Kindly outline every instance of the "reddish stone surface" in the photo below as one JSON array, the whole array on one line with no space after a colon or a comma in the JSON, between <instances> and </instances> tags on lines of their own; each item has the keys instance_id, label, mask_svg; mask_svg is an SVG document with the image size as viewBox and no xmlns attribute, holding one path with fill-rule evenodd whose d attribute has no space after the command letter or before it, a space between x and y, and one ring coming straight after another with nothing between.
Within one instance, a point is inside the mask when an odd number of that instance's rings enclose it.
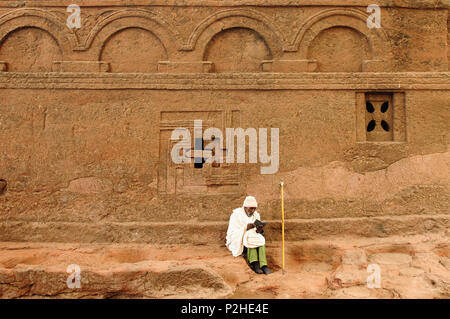
<instances>
[{"instance_id":1,"label":"reddish stone surface","mask_svg":"<svg viewBox=\"0 0 450 319\"><path fill-rule=\"evenodd\" d=\"M267 249L269 266L275 271L270 275L256 275L246 264L242 257L232 257L225 247L214 245L193 246L188 245L108 244L0 243L0 295L4 298L245 298L442 298L450 298L449 265L449 240L435 235L417 235L413 236L393 236L383 239L334 236L326 239L289 242L286 246L286 262L284 275L281 269L281 246L279 242L269 243ZM71 272L65 272L70 264L77 264L80 268L80 287L69 288L66 282ZM380 286L372 288L367 287L367 279L373 272L368 270L368 266L376 262L380 268Z\"/></svg>"},{"instance_id":2,"label":"reddish stone surface","mask_svg":"<svg viewBox=\"0 0 450 319\"><path fill-rule=\"evenodd\" d=\"M153 1L151 6L146 1L80 0L81 28L71 30L67 25L66 3L59 1L32 1L22 4L11 1L0 2L0 242L10 243L73 244L223 245L231 209L241 206L246 195L256 196L262 218L268 222L267 241L280 241L280 181L285 182L286 236L288 241L314 240L343 235L377 239L399 236L435 236L448 239L449 220L449 192L450 22L448 1L377 1L381 8L381 29L368 29L366 7L372 2L363 0L288 1L284 0L229 0ZM205 164L200 169L191 164L175 165L170 158L171 130L180 126L193 130L194 120L201 120L206 128L279 128L279 169L274 175L261 175L261 164ZM348 269L331 267L322 260L312 260L305 268L333 273L342 286L331 279L328 296L374 297L422 296L447 297L449 292L416 294L387 292L378 296L347 283ZM200 272L207 283L210 279L221 287L216 296L230 295L220 276ZM8 292L4 285L1 297L28 296L21 287ZM381 253L373 259L381 262L410 259ZM397 271L415 277L417 271L405 266ZM349 260L364 260L362 256L349 252ZM266 286L268 296L281 287ZM167 296L154 290L144 296ZM320 283L316 296L324 296ZM207 287L199 296L209 295Z\"/></svg>"}]
</instances>

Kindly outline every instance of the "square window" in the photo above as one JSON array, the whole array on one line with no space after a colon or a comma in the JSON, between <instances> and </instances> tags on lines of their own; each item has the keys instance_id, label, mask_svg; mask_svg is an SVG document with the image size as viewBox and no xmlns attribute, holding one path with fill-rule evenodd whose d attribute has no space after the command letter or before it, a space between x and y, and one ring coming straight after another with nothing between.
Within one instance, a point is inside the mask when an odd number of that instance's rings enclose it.
<instances>
[{"instance_id":1,"label":"square window","mask_svg":"<svg viewBox=\"0 0 450 319\"><path fill-rule=\"evenodd\" d=\"M406 136L405 95L401 92L370 92L360 93L358 92L356 98L356 114L357 142L406 142Z\"/></svg>"},{"instance_id":2,"label":"square window","mask_svg":"<svg viewBox=\"0 0 450 319\"><path fill-rule=\"evenodd\" d=\"M393 115L392 94L367 93L365 96L365 102L366 110L365 114L366 136L366 141L393 141Z\"/></svg>"}]
</instances>

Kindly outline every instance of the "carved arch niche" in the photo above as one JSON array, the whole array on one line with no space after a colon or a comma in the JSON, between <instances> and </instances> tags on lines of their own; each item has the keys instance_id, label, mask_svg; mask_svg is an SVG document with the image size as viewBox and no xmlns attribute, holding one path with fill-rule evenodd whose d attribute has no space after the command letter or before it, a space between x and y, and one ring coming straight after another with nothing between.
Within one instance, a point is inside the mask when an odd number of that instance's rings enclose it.
<instances>
[{"instance_id":1,"label":"carved arch niche","mask_svg":"<svg viewBox=\"0 0 450 319\"><path fill-rule=\"evenodd\" d=\"M212 38L205 49L203 60L212 62L212 70L217 73L226 72L257 72L262 71L262 61L269 60L273 57L270 49L264 39L260 34L251 29L238 27L222 30Z\"/></svg>"},{"instance_id":2,"label":"carved arch niche","mask_svg":"<svg viewBox=\"0 0 450 319\"><path fill-rule=\"evenodd\" d=\"M109 63L109 72L126 73L130 72L139 73L153 73L158 71L158 62L167 59L167 51L159 39L151 32L145 29L133 27L129 27L120 30L110 36L105 42L100 53L99 61L105 61Z\"/></svg>"},{"instance_id":3,"label":"carved arch niche","mask_svg":"<svg viewBox=\"0 0 450 319\"><path fill-rule=\"evenodd\" d=\"M316 71L321 72L361 72L363 69L363 64L367 61L372 59L368 40L364 35L352 28L335 26L321 31L314 39L308 48L307 59L316 63Z\"/></svg>"},{"instance_id":4,"label":"carved arch niche","mask_svg":"<svg viewBox=\"0 0 450 319\"><path fill-rule=\"evenodd\" d=\"M193 55L205 63L212 63L212 69L216 72L255 72L262 71L263 60L278 58L282 55L283 49L282 36L278 29L272 25L268 18L256 11L247 9L229 9L220 11L203 20L195 29L181 50L188 51L193 51Z\"/></svg>"},{"instance_id":5,"label":"carved arch niche","mask_svg":"<svg viewBox=\"0 0 450 319\"><path fill-rule=\"evenodd\" d=\"M367 22L368 15L358 10L354 9L343 10L339 9L330 9L310 18L304 25L296 37L294 46L298 49L299 56L310 64L314 64L313 71L332 72L340 72L383 71L389 69L387 64L391 59L391 54L386 35L381 29L368 29Z\"/></svg>"},{"instance_id":6,"label":"carved arch niche","mask_svg":"<svg viewBox=\"0 0 450 319\"><path fill-rule=\"evenodd\" d=\"M392 55L387 37L382 29L369 29L367 25L368 14L356 9L328 9L322 11L306 20L289 45L285 49L293 59L289 60L282 59L268 62L265 70L275 72L315 72L319 71L328 72L376 72L389 71Z\"/></svg>"},{"instance_id":7,"label":"carved arch niche","mask_svg":"<svg viewBox=\"0 0 450 319\"><path fill-rule=\"evenodd\" d=\"M71 54L72 47L76 45L77 41L75 36L69 32L64 23L55 16L45 11L37 9L19 9L7 13L0 17L0 62L0 69L4 71L19 72L48 72L52 71L54 62L59 61Z\"/></svg>"},{"instance_id":8,"label":"carved arch niche","mask_svg":"<svg viewBox=\"0 0 450 319\"><path fill-rule=\"evenodd\" d=\"M1 43L0 50L0 61L6 61L5 69L10 72L52 72L53 62L61 60L62 54L57 42L48 32L42 29L34 27L22 27L8 33Z\"/></svg>"},{"instance_id":9,"label":"carved arch niche","mask_svg":"<svg viewBox=\"0 0 450 319\"><path fill-rule=\"evenodd\" d=\"M159 17L152 13L142 10L121 10L107 16L98 22L89 36L86 42L86 48L91 48L99 61L109 63L109 71L114 72L125 72L147 73L158 72L158 62L165 61L170 57L176 54L177 42L177 35L172 33L170 25Z\"/></svg>"}]
</instances>

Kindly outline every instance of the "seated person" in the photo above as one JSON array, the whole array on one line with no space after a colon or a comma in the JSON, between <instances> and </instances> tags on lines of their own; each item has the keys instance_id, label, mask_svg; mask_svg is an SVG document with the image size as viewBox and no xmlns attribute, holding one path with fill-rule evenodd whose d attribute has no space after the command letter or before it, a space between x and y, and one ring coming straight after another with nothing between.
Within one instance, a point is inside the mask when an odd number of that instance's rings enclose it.
<instances>
[{"instance_id":1,"label":"seated person","mask_svg":"<svg viewBox=\"0 0 450 319\"><path fill-rule=\"evenodd\" d=\"M226 245L235 257L239 256L243 253L244 245L247 249L247 257L252 269L259 274L269 274L273 272L268 268L267 264L265 248L265 240L262 234L263 232L263 227L265 224L260 222L260 214L256 211L257 205L256 199L252 196L247 196L242 207L233 210L230 219L226 239Z\"/></svg>"}]
</instances>

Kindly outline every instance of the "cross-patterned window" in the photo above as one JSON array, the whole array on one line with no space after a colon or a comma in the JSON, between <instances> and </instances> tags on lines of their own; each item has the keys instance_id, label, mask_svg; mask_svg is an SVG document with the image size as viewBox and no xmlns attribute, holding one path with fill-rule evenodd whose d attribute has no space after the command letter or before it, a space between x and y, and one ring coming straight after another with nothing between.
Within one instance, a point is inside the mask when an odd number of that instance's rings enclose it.
<instances>
[{"instance_id":1,"label":"cross-patterned window","mask_svg":"<svg viewBox=\"0 0 450 319\"><path fill-rule=\"evenodd\" d=\"M393 115L392 94L383 94L371 93L366 95L366 117L366 127L367 141L393 141L393 122L392 124Z\"/></svg>"},{"instance_id":2,"label":"cross-patterned window","mask_svg":"<svg viewBox=\"0 0 450 319\"><path fill-rule=\"evenodd\" d=\"M356 92L356 138L358 142L407 142L406 125L406 102L405 93L401 92Z\"/></svg>"}]
</instances>

